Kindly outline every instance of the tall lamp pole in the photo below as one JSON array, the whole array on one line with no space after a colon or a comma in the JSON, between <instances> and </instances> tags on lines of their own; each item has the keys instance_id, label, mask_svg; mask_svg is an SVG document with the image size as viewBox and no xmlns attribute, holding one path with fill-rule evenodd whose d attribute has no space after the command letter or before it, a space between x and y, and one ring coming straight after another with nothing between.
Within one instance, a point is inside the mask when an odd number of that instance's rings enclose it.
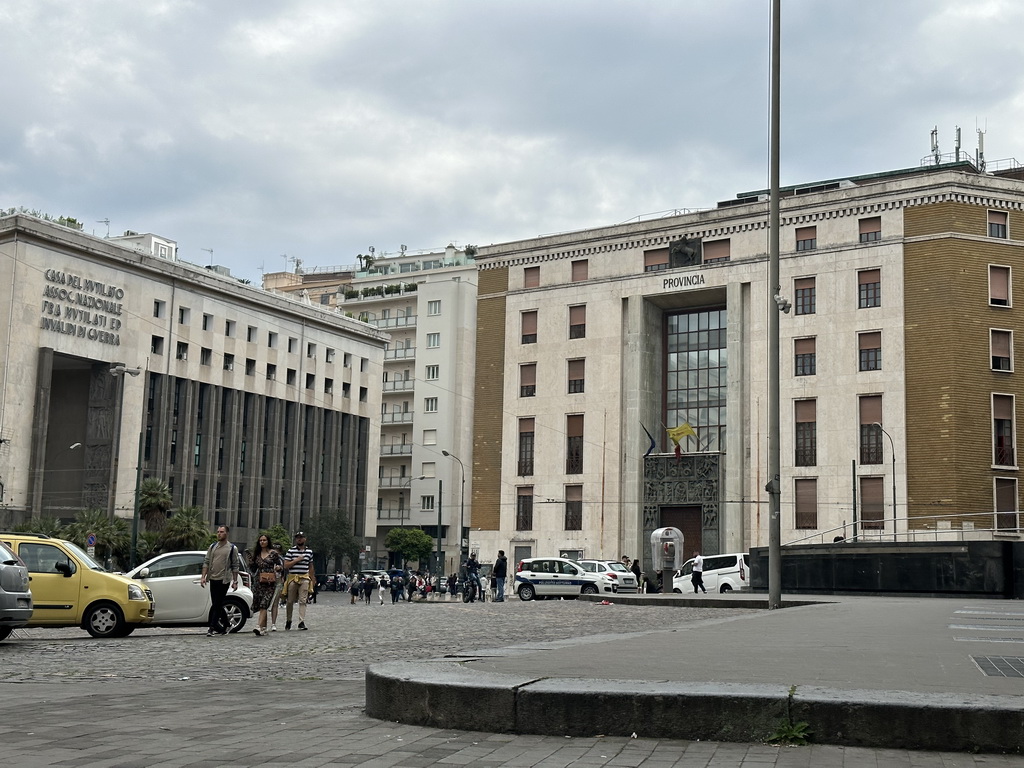
<instances>
[{"instance_id":1,"label":"tall lamp pole","mask_svg":"<svg viewBox=\"0 0 1024 768\"><path fill-rule=\"evenodd\" d=\"M873 422L872 425L877 427L884 436L889 440L892 463L892 496L893 518L893 541L897 542L897 510L896 487L896 457L893 438L878 422Z\"/></svg>"},{"instance_id":2,"label":"tall lamp pole","mask_svg":"<svg viewBox=\"0 0 1024 768\"><path fill-rule=\"evenodd\" d=\"M465 471L463 463L457 456L443 449L441 454L446 457L451 458L458 462L461 472L460 510L458 540L459 544L459 567L464 560L464 551L462 543L463 539L465 503Z\"/></svg>"},{"instance_id":3,"label":"tall lamp pole","mask_svg":"<svg viewBox=\"0 0 1024 768\"><path fill-rule=\"evenodd\" d=\"M442 545L442 495L443 483L441 479L438 480L438 500L437 507L438 511L437 532L437 560L435 566L435 571L439 580L442 573L443 552Z\"/></svg>"}]
</instances>

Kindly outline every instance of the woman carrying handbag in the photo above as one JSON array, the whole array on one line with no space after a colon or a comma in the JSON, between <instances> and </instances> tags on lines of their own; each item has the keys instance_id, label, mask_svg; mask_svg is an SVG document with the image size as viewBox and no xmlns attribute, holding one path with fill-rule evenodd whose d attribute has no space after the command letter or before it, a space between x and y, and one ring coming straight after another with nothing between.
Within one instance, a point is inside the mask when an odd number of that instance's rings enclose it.
<instances>
[{"instance_id":1,"label":"woman carrying handbag","mask_svg":"<svg viewBox=\"0 0 1024 768\"><path fill-rule=\"evenodd\" d=\"M258 615L258 625L253 631L256 636L267 636L267 613L275 597L278 575L283 565L283 560L280 554L271 545L269 537L261 533L253 550L250 562L250 569L254 578L252 586L253 596L252 612Z\"/></svg>"}]
</instances>

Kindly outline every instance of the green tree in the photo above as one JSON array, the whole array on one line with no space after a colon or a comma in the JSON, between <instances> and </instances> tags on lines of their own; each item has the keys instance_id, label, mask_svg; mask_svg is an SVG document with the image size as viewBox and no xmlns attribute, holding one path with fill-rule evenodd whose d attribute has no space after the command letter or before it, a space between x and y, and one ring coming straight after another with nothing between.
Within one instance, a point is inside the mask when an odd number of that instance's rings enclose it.
<instances>
[{"instance_id":1,"label":"green tree","mask_svg":"<svg viewBox=\"0 0 1024 768\"><path fill-rule=\"evenodd\" d=\"M268 535L272 545L280 544L286 551L291 546L292 540L291 534L280 524L276 524L269 528L261 530L259 535Z\"/></svg>"},{"instance_id":2,"label":"green tree","mask_svg":"<svg viewBox=\"0 0 1024 768\"><path fill-rule=\"evenodd\" d=\"M397 554L406 562L414 560L422 562L428 559L430 555L434 550L434 540L421 529L417 528L392 528L385 537L385 546L388 550Z\"/></svg>"},{"instance_id":3,"label":"green tree","mask_svg":"<svg viewBox=\"0 0 1024 768\"><path fill-rule=\"evenodd\" d=\"M50 517L33 518L27 522L18 524L13 527L13 531L18 532L44 534L56 538L65 538L64 534L66 527L59 519Z\"/></svg>"},{"instance_id":4,"label":"green tree","mask_svg":"<svg viewBox=\"0 0 1024 768\"><path fill-rule=\"evenodd\" d=\"M136 547L136 558L139 563L145 562L160 553L159 543L160 541L160 532L144 530L139 532Z\"/></svg>"},{"instance_id":5,"label":"green tree","mask_svg":"<svg viewBox=\"0 0 1024 768\"><path fill-rule=\"evenodd\" d=\"M87 547L87 538L90 533L96 536L95 552L97 561L103 562L121 558L128 553L130 545L130 524L122 518L111 518L103 509L89 508L78 513L74 522L67 526L63 536L83 548Z\"/></svg>"},{"instance_id":6,"label":"green tree","mask_svg":"<svg viewBox=\"0 0 1024 768\"><path fill-rule=\"evenodd\" d=\"M356 563L358 556L358 544L352 534L352 525L348 514L340 509L321 513L310 519L306 531L310 545L314 552L318 574L325 572L327 565L333 560L336 568L341 568L345 557Z\"/></svg>"},{"instance_id":7,"label":"green tree","mask_svg":"<svg viewBox=\"0 0 1024 768\"><path fill-rule=\"evenodd\" d=\"M147 531L161 531L167 523L167 512L172 508L172 498L170 489L166 483L158 478L150 477L143 480L139 488L139 494L138 503L140 516L144 519Z\"/></svg>"},{"instance_id":8,"label":"green tree","mask_svg":"<svg viewBox=\"0 0 1024 768\"><path fill-rule=\"evenodd\" d=\"M188 506L180 508L173 513L160 533L159 546L161 550L165 552L203 549L207 548L214 538L210 531L210 526L201 507Z\"/></svg>"}]
</instances>

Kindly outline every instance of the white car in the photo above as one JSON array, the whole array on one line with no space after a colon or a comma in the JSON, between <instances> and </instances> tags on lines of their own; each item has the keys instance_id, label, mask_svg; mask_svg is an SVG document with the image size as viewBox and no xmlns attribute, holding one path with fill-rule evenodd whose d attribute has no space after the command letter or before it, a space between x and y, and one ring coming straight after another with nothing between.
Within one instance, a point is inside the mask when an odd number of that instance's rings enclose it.
<instances>
[{"instance_id":1,"label":"white car","mask_svg":"<svg viewBox=\"0 0 1024 768\"><path fill-rule=\"evenodd\" d=\"M211 602L209 586L199 586L205 551L181 551L158 555L128 573L129 577L143 582L152 593L155 605L154 618L145 626L207 626ZM248 572L241 571L238 590L233 591L229 589L225 601L229 632L235 633L242 629L250 616L253 596L250 586L251 578Z\"/></svg>"},{"instance_id":2,"label":"white car","mask_svg":"<svg viewBox=\"0 0 1024 768\"><path fill-rule=\"evenodd\" d=\"M601 592L620 593L636 593L638 589L636 577L624 564L616 560L603 560L583 559L578 562L585 570L599 576Z\"/></svg>"},{"instance_id":3,"label":"white car","mask_svg":"<svg viewBox=\"0 0 1024 768\"><path fill-rule=\"evenodd\" d=\"M732 591L750 590L749 553L732 553L731 554L704 556L703 561L702 581L707 591L724 593ZM684 593L693 591L691 580L693 559L684 562L682 569L673 577L673 592Z\"/></svg>"},{"instance_id":4,"label":"white car","mask_svg":"<svg viewBox=\"0 0 1024 768\"><path fill-rule=\"evenodd\" d=\"M574 599L581 594L600 594L598 575L587 572L580 563L565 558L551 557L547 558L539 557L526 559L519 562L514 579L514 588L521 600L528 601L536 598L553 598L562 597Z\"/></svg>"}]
</instances>

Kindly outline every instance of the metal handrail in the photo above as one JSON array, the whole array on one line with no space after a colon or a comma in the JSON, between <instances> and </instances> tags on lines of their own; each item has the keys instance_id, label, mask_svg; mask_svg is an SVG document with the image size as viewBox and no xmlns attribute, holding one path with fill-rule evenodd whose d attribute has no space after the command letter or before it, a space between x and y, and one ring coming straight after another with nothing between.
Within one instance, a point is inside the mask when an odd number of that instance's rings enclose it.
<instances>
[{"instance_id":1,"label":"metal handrail","mask_svg":"<svg viewBox=\"0 0 1024 768\"><path fill-rule=\"evenodd\" d=\"M1024 533L1020 525L1019 512L998 513L990 511L983 512L944 514L896 518L904 523L904 529L894 534L905 541L928 540L937 540L940 536L947 538L957 533L962 540L967 535L990 533L990 534L1017 535ZM842 535L842 542L870 540L893 537L894 533L891 529L871 529L866 532L863 528L863 521L858 521L855 526L860 531L855 535L846 533L855 527L853 523L846 523L793 540L784 543L783 546L791 546L816 540L820 543L828 543L824 537ZM936 523L945 520L962 520L966 517L986 518L985 522L993 523L992 527L939 527ZM998 528L994 526L997 515L1017 515L1017 528ZM919 524L923 520L933 521L933 526L912 528L905 526L909 520ZM891 525L893 518L887 518L881 522Z\"/></svg>"}]
</instances>

